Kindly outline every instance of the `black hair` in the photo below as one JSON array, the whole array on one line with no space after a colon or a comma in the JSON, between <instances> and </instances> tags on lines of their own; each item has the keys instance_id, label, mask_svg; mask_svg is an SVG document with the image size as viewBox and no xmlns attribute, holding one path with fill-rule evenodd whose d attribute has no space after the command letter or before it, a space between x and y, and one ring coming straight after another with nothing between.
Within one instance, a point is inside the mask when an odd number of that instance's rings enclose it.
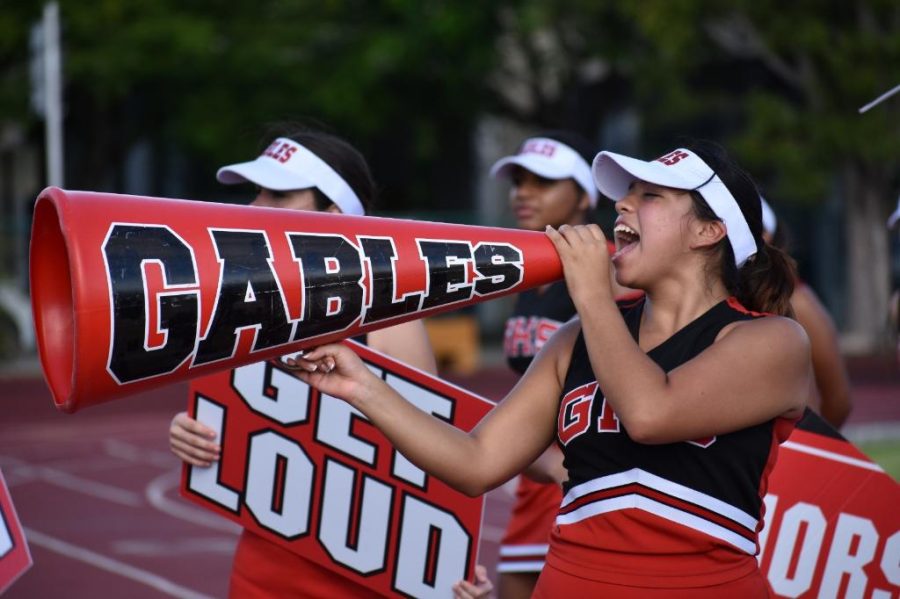
<instances>
[{"instance_id":1,"label":"black hair","mask_svg":"<svg viewBox=\"0 0 900 599\"><path fill-rule=\"evenodd\" d=\"M596 147L585 137L573 131L565 130L549 130L540 133L534 136L553 140L562 143L576 151L587 163L590 168L594 158L598 153ZM597 223L597 216L595 212L596 208L589 208L585 216L587 222L592 223ZM588 194L588 190L584 189L581 183L573 178L572 180L577 188L583 193Z\"/></svg>"},{"instance_id":2,"label":"black hair","mask_svg":"<svg viewBox=\"0 0 900 599\"><path fill-rule=\"evenodd\" d=\"M754 311L793 316L790 300L796 281L795 262L782 250L766 243L762 237L762 210L760 196L757 187L750 176L730 158L722 146L705 140L694 140L684 146L695 153L717 174L736 201L749 227L758 251L739 268L735 265L735 257L729 241L726 237L709 251L719 254L718 268L726 288L747 308ZM690 192L693 199L694 213L696 217L707 221L720 220L697 190Z\"/></svg>"},{"instance_id":3,"label":"black hair","mask_svg":"<svg viewBox=\"0 0 900 599\"><path fill-rule=\"evenodd\" d=\"M548 130L533 137L541 137L551 139L562 143L576 151L587 163L590 167L594 158L598 153L596 146L583 136L575 132L567 130Z\"/></svg>"},{"instance_id":4,"label":"black hair","mask_svg":"<svg viewBox=\"0 0 900 599\"><path fill-rule=\"evenodd\" d=\"M347 141L331 133L297 124L281 124L269 125L265 142L267 146L274 138L283 137L291 139L304 147L328 164L350 187L356 194L360 201L366 214L370 213L374 205L377 191L369 166L362 154ZM334 204L322 191L314 187L313 191L316 209L320 211L328 210Z\"/></svg>"}]
</instances>

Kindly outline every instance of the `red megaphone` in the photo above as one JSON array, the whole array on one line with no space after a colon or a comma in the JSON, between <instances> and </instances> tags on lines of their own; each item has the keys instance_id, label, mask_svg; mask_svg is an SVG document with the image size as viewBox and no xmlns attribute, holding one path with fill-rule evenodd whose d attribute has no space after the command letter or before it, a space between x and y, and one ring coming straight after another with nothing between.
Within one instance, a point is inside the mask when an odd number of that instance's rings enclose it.
<instances>
[{"instance_id":1,"label":"red megaphone","mask_svg":"<svg viewBox=\"0 0 900 599\"><path fill-rule=\"evenodd\" d=\"M554 247L542 233L508 229L341 215L101 193L68 191L52 187L42 191L35 204L30 253L31 297L41 365L58 409L70 412L152 387L231 368L538 286L562 278L561 266Z\"/></svg>"}]
</instances>

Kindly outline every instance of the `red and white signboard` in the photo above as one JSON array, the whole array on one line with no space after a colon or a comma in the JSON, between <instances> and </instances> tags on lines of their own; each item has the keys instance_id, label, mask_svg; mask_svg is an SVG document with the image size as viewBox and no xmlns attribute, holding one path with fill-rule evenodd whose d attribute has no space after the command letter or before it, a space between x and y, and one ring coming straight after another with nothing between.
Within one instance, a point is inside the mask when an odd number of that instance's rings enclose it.
<instances>
[{"instance_id":1,"label":"red and white signboard","mask_svg":"<svg viewBox=\"0 0 900 599\"><path fill-rule=\"evenodd\" d=\"M208 468L185 467L182 483L184 496L297 553L386 596L450 597L452 583L471 576L476 561L483 510L483 498L469 498L431 477L405 459L362 414L341 400L319 393L273 362L262 362L192 381L189 413L217 431L222 448L221 461ZM352 342L351 344L369 366L417 407L468 432L494 405L488 401Z\"/></svg>"},{"instance_id":2,"label":"red and white signboard","mask_svg":"<svg viewBox=\"0 0 900 599\"><path fill-rule=\"evenodd\" d=\"M788 441L781 445L778 462L769 479L769 492L765 498L766 524L760 536L761 565L776 595L781 597L895 599L900 595L900 485L854 446L831 429L814 414L808 413Z\"/></svg>"},{"instance_id":3,"label":"red and white signboard","mask_svg":"<svg viewBox=\"0 0 900 599\"><path fill-rule=\"evenodd\" d=\"M343 401L317 394L289 372L272 363L260 363L193 381L190 411L218 432L223 449L221 464L205 469L187 467L182 492L189 498L298 553L383 594L447 597L454 581L471 575L477 552L483 503L455 492L404 460L366 419ZM765 500L765 526L760 535L760 563L777 597L890 599L900 597L900 486L877 465L815 415L809 412L780 451ZM365 361L411 402L467 431L491 409L492 403L353 343ZM360 488L366 507L351 507ZM347 543L353 531L370 536Z\"/></svg>"},{"instance_id":4,"label":"red and white signboard","mask_svg":"<svg viewBox=\"0 0 900 599\"><path fill-rule=\"evenodd\" d=\"M4 593L7 588L32 565L32 560L23 531L18 519L1 471L0 474L0 596Z\"/></svg>"}]
</instances>

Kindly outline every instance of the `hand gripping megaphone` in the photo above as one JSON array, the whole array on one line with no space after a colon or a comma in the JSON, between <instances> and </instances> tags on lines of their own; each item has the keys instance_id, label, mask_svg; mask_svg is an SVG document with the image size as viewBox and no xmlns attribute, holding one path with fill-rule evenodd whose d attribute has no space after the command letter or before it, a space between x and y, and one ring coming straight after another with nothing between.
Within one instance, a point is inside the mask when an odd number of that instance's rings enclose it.
<instances>
[{"instance_id":1,"label":"hand gripping megaphone","mask_svg":"<svg viewBox=\"0 0 900 599\"><path fill-rule=\"evenodd\" d=\"M44 190L35 203L30 252L31 297L40 361L57 408L68 412L165 384L231 368L538 286L562 278L561 264L551 242L542 233L498 228L331 214L102 193L68 191L52 187Z\"/></svg>"}]
</instances>

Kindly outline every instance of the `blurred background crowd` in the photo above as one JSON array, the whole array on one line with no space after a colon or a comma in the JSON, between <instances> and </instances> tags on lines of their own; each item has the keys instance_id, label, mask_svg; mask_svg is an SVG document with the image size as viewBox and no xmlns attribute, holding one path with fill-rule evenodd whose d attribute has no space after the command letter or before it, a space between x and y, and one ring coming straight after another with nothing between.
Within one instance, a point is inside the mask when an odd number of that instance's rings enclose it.
<instances>
[{"instance_id":1,"label":"blurred background crowd","mask_svg":"<svg viewBox=\"0 0 900 599\"><path fill-rule=\"evenodd\" d=\"M48 5L35 1L2 3L0 24L0 357L20 356L35 349L27 309L27 252L32 202L48 181L68 188L217 201L240 201L247 191L222 188L213 178L217 166L256 154L264 142L265 123L295 121L327 129L350 140L369 159L380 190L376 215L492 225L511 225L503 184L487 177L488 166L529 134L552 127L577 130L601 148L650 158L675 145L680 135L715 139L725 144L757 178L763 193L789 228L801 276L819 295L839 327L843 351L853 355L885 355L897 347L889 321L889 299L900 278L900 240L885 225L900 190L900 95L860 114L859 108L900 82L900 6L890 0L808 1L741 0L725 4L708 0L622 2L599 0L406 1L168 0L64 0ZM508 310L498 301L477 308L481 340L496 341ZM59 90L48 86L48 46L59 45ZM50 11L57 17L59 37L47 26ZM608 223L613 211L601 203L600 221ZM59 146L55 163L46 160L53 143Z\"/></svg>"}]
</instances>

